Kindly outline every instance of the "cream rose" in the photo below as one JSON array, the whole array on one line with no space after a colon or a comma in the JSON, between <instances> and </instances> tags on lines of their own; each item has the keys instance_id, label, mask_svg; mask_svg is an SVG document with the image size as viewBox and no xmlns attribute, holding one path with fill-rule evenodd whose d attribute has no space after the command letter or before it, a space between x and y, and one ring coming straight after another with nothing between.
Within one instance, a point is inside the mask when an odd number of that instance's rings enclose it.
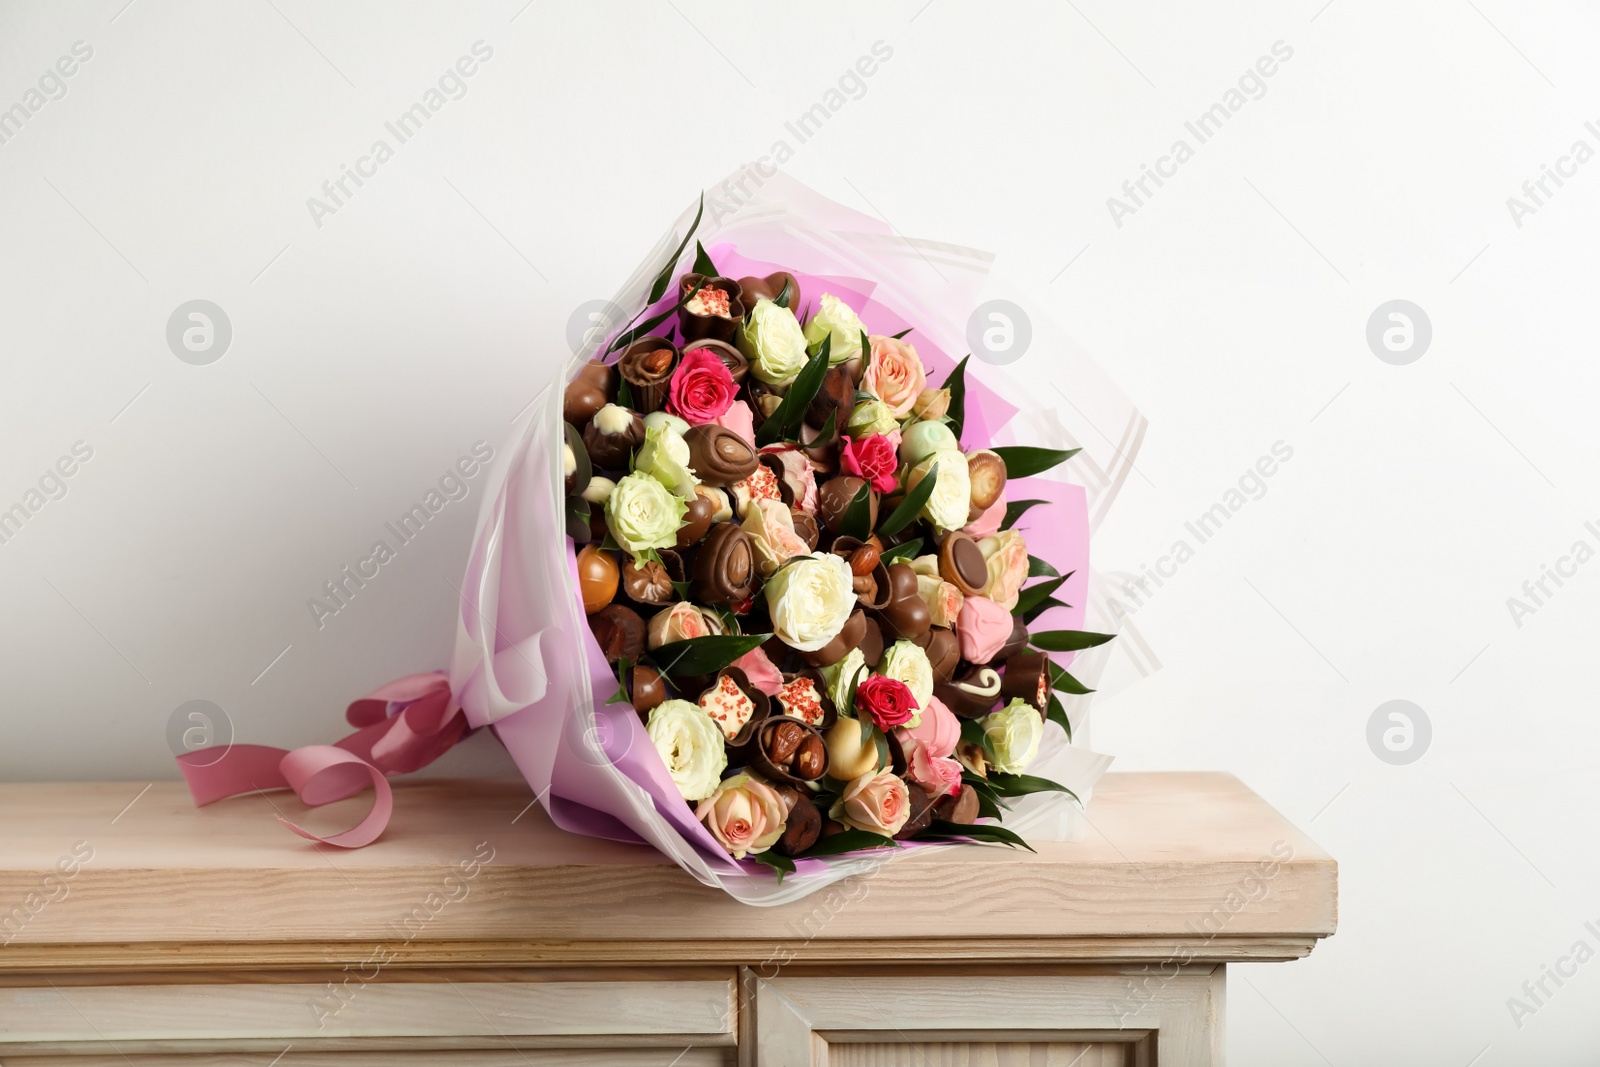
<instances>
[{"instance_id":1,"label":"cream rose","mask_svg":"<svg viewBox=\"0 0 1600 1067\"><path fill-rule=\"evenodd\" d=\"M952 397L951 389L946 388L938 389L924 388L915 401L911 411L921 420L936 420L946 416Z\"/></svg>"},{"instance_id":2,"label":"cream rose","mask_svg":"<svg viewBox=\"0 0 1600 1067\"><path fill-rule=\"evenodd\" d=\"M909 493L936 465L938 469L937 481L921 512L922 516L942 531L956 530L966 525L971 502L970 480L965 456L957 450L945 450L934 453L913 467L906 477L906 488Z\"/></svg>"},{"instance_id":3,"label":"cream rose","mask_svg":"<svg viewBox=\"0 0 1600 1067\"><path fill-rule=\"evenodd\" d=\"M758 572L764 577L768 577L784 562L793 557L807 554L810 550L805 541L795 532L792 515L788 506L779 501L767 500L754 500L747 511L741 526L750 539L755 555Z\"/></svg>"},{"instance_id":4,"label":"cream rose","mask_svg":"<svg viewBox=\"0 0 1600 1067\"><path fill-rule=\"evenodd\" d=\"M891 837L904 826L910 815L909 792L904 781L890 769L879 772L864 774L848 783L829 813L830 817L852 828Z\"/></svg>"},{"instance_id":5,"label":"cream rose","mask_svg":"<svg viewBox=\"0 0 1600 1067\"><path fill-rule=\"evenodd\" d=\"M606 523L618 545L634 556L649 549L673 547L676 542L677 532L686 509L685 501L671 493L660 481L650 475L634 473L623 477L609 495L605 505Z\"/></svg>"},{"instance_id":6,"label":"cream rose","mask_svg":"<svg viewBox=\"0 0 1600 1067\"><path fill-rule=\"evenodd\" d=\"M847 430L853 437L862 438L875 434L888 434L898 431L899 424L893 410L881 400L869 399L857 404L847 422Z\"/></svg>"},{"instance_id":7,"label":"cream rose","mask_svg":"<svg viewBox=\"0 0 1600 1067\"><path fill-rule=\"evenodd\" d=\"M865 670L865 660L864 655L859 648L851 648L838 663L820 669L828 689L828 694L835 707L841 712L846 712L849 706L848 701L852 687Z\"/></svg>"},{"instance_id":8,"label":"cream rose","mask_svg":"<svg viewBox=\"0 0 1600 1067\"><path fill-rule=\"evenodd\" d=\"M862 376L861 387L887 404L898 418L907 417L926 384L926 373L923 363L911 344L888 336L874 335L869 338L870 350Z\"/></svg>"},{"instance_id":9,"label":"cream rose","mask_svg":"<svg viewBox=\"0 0 1600 1067\"><path fill-rule=\"evenodd\" d=\"M648 647L655 650L665 644L707 636L721 635L727 632L721 616L710 610L685 602L678 602L651 617L647 631Z\"/></svg>"},{"instance_id":10,"label":"cream rose","mask_svg":"<svg viewBox=\"0 0 1600 1067\"><path fill-rule=\"evenodd\" d=\"M689 448L683 436L669 424L659 423L646 431L646 436L635 457L634 468L636 472L650 474L678 496L686 499L693 496L699 480L688 464L690 456Z\"/></svg>"},{"instance_id":11,"label":"cream rose","mask_svg":"<svg viewBox=\"0 0 1600 1067\"><path fill-rule=\"evenodd\" d=\"M762 297L748 313L737 337L738 347L750 361L751 371L760 380L769 385L782 387L790 384L807 362L806 339L793 312Z\"/></svg>"},{"instance_id":12,"label":"cream rose","mask_svg":"<svg viewBox=\"0 0 1600 1067\"><path fill-rule=\"evenodd\" d=\"M986 734L994 753L993 768L1005 773L1023 773L1036 757L1043 734L1044 720L1036 709L1020 699L1013 699L1008 705L979 719L979 724Z\"/></svg>"},{"instance_id":13,"label":"cream rose","mask_svg":"<svg viewBox=\"0 0 1600 1067\"><path fill-rule=\"evenodd\" d=\"M784 643L799 651L816 651L838 634L857 604L850 567L843 557L827 552L816 552L809 555L795 557L773 575L763 587L774 632Z\"/></svg>"},{"instance_id":14,"label":"cream rose","mask_svg":"<svg viewBox=\"0 0 1600 1067\"><path fill-rule=\"evenodd\" d=\"M931 665L926 652L910 640L900 638L886 650L876 669L878 673L903 682L910 690L918 708L917 712L903 725L907 728L915 728L921 724L922 710L928 707L934 691L934 682Z\"/></svg>"},{"instance_id":15,"label":"cream rose","mask_svg":"<svg viewBox=\"0 0 1600 1067\"><path fill-rule=\"evenodd\" d=\"M722 731L698 705L682 699L667 699L651 710L646 729L647 736L661 756L674 783L685 800L698 801L710 796L717 790L727 759Z\"/></svg>"},{"instance_id":16,"label":"cream rose","mask_svg":"<svg viewBox=\"0 0 1600 1067\"><path fill-rule=\"evenodd\" d=\"M978 545L986 560L988 580L982 594L1010 611L1016 606L1021 589L1028 576L1030 566L1027 547L1022 535L1013 529L979 539Z\"/></svg>"},{"instance_id":17,"label":"cream rose","mask_svg":"<svg viewBox=\"0 0 1600 1067\"><path fill-rule=\"evenodd\" d=\"M807 323L804 329L805 340L812 346L818 345L825 336L831 336L829 359L830 367L861 355L861 338L865 331L865 327L855 311L837 297L824 293L820 298L818 310Z\"/></svg>"},{"instance_id":18,"label":"cream rose","mask_svg":"<svg viewBox=\"0 0 1600 1067\"><path fill-rule=\"evenodd\" d=\"M700 802L695 813L722 847L736 859L766 851L780 839L785 829L787 809L781 797L771 786L747 774L738 774L722 782L710 796Z\"/></svg>"},{"instance_id":19,"label":"cream rose","mask_svg":"<svg viewBox=\"0 0 1600 1067\"><path fill-rule=\"evenodd\" d=\"M965 598L957 587L938 576L917 572L918 594L928 606L932 625L954 628Z\"/></svg>"}]
</instances>

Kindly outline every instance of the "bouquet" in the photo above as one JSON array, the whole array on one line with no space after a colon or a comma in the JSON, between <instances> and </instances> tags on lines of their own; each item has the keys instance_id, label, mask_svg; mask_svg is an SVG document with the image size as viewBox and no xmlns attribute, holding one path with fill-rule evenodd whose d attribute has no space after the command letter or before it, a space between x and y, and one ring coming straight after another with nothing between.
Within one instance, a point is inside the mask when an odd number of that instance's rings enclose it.
<instances>
[{"instance_id":1,"label":"bouquet","mask_svg":"<svg viewBox=\"0 0 1600 1067\"><path fill-rule=\"evenodd\" d=\"M653 845L695 877L749 903L782 903L909 850L960 841L1026 846L1020 831L1070 836L1073 810L1111 761L1083 744L1084 708L1108 634L1085 630L1089 535L1130 467L1144 423L1065 341L1053 355L1083 388L1073 405L1124 422L1122 438L1079 486L1047 475L1079 453L1054 406L1024 413L987 383L1010 381L999 367L977 374L943 308L970 306L990 257L949 245L911 241L778 175L687 212L625 286L558 380L520 414L508 461L492 472L465 574L450 670L400 679L350 706L351 737L290 752L236 744L223 760L192 752L179 759L199 803L254 787L291 786L310 804L375 787L375 809L359 827L325 840L356 847L377 837L391 810L386 778L422 766L474 729L487 728L505 745L554 823L574 832Z\"/></svg>"}]
</instances>

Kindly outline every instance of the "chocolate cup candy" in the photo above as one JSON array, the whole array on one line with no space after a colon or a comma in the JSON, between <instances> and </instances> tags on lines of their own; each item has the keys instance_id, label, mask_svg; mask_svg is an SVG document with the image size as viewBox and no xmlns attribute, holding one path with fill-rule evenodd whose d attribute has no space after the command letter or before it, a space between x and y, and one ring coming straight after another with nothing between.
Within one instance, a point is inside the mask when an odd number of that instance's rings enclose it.
<instances>
[{"instance_id":1,"label":"chocolate cup candy","mask_svg":"<svg viewBox=\"0 0 1600 1067\"><path fill-rule=\"evenodd\" d=\"M631 452L644 442L645 430L643 422L637 413L631 413L631 419L621 432L605 433L599 424L606 419L591 420L583 432L583 442L593 464L603 469L615 471L627 469ZM608 414L615 413L618 409L613 408Z\"/></svg>"},{"instance_id":2,"label":"chocolate cup candy","mask_svg":"<svg viewBox=\"0 0 1600 1067\"><path fill-rule=\"evenodd\" d=\"M705 484L716 487L728 487L747 478L760 466L760 458L755 449L736 432L714 424L707 423L691 427L683 437L689 448L689 466Z\"/></svg>"},{"instance_id":3,"label":"chocolate cup candy","mask_svg":"<svg viewBox=\"0 0 1600 1067\"><path fill-rule=\"evenodd\" d=\"M801 719L820 730L825 730L833 725L837 717L837 711L828 691L828 687L819 670L811 667L800 671L783 674L783 689L771 699L774 713ZM814 699L819 710L819 719L813 723L794 707L786 703L784 691L802 679L811 682L810 698Z\"/></svg>"},{"instance_id":4,"label":"chocolate cup candy","mask_svg":"<svg viewBox=\"0 0 1600 1067\"><path fill-rule=\"evenodd\" d=\"M875 609L875 615L884 633L885 639L891 641L906 638L914 641L927 634L931 626L931 612L918 591L917 576L910 564L898 561L886 567L888 592L883 604Z\"/></svg>"},{"instance_id":5,"label":"chocolate cup candy","mask_svg":"<svg viewBox=\"0 0 1600 1067\"><path fill-rule=\"evenodd\" d=\"M1005 700L1020 699L1037 708L1043 715L1048 707L1051 689L1051 682L1048 659L1042 651L1023 651L1006 658L1002 681L1002 696Z\"/></svg>"},{"instance_id":6,"label":"chocolate cup candy","mask_svg":"<svg viewBox=\"0 0 1600 1067\"><path fill-rule=\"evenodd\" d=\"M849 650L860 645L867 630L867 620L864 612L857 607L847 620L840 632L826 644L814 651L800 653L802 659L809 665L815 667L830 666L843 658Z\"/></svg>"},{"instance_id":7,"label":"chocolate cup candy","mask_svg":"<svg viewBox=\"0 0 1600 1067\"><path fill-rule=\"evenodd\" d=\"M958 795L938 798L934 805L934 817L949 823L966 826L974 825L979 816L979 801L975 790L970 784L963 784Z\"/></svg>"},{"instance_id":8,"label":"chocolate cup candy","mask_svg":"<svg viewBox=\"0 0 1600 1067\"><path fill-rule=\"evenodd\" d=\"M645 650L647 633L645 621L639 614L630 608L617 603L611 603L588 617L590 627L608 662L614 664L624 657L636 663Z\"/></svg>"},{"instance_id":9,"label":"chocolate cup candy","mask_svg":"<svg viewBox=\"0 0 1600 1067\"><path fill-rule=\"evenodd\" d=\"M567 451L571 456L571 469L565 472L564 490L567 496L578 496L588 487L593 475L593 465L581 434L572 423L568 422L564 424L564 444Z\"/></svg>"},{"instance_id":10,"label":"chocolate cup candy","mask_svg":"<svg viewBox=\"0 0 1600 1067\"><path fill-rule=\"evenodd\" d=\"M647 415L659 409L665 401L671 376L679 358L678 348L667 338L647 336L630 343L623 351L617 365L622 377L629 384L632 409Z\"/></svg>"},{"instance_id":11,"label":"chocolate cup candy","mask_svg":"<svg viewBox=\"0 0 1600 1067\"><path fill-rule=\"evenodd\" d=\"M800 855L815 844L821 834L823 820L819 809L813 801L805 796L796 796L789 808L782 837L773 847L780 854L792 857Z\"/></svg>"},{"instance_id":12,"label":"chocolate cup candy","mask_svg":"<svg viewBox=\"0 0 1600 1067\"><path fill-rule=\"evenodd\" d=\"M617 592L620 576L616 559L611 553L600 550L592 546L585 546L576 556L579 590L586 614L593 614L612 602Z\"/></svg>"},{"instance_id":13,"label":"chocolate cup candy","mask_svg":"<svg viewBox=\"0 0 1600 1067\"><path fill-rule=\"evenodd\" d=\"M763 278L751 276L738 279L742 301L748 307L753 307L760 298L776 302L787 284L791 293L785 306L798 317L803 306L801 302L801 292L798 281L790 272L776 272Z\"/></svg>"},{"instance_id":14,"label":"chocolate cup candy","mask_svg":"<svg viewBox=\"0 0 1600 1067\"><path fill-rule=\"evenodd\" d=\"M879 612L890 605L893 595L889 568L879 561L866 575L853 575L859 605L872 613Z\"/></svg>"},{"instance_id":15,"label":"chocolate cup candy","mask_svg":"<svg viewBox=\"0 0 1600 1067\"><path fill-rule=\"evenodd\" d=\"M930 627L929 638L925 651L928 656L935 682L951 682L960 662L959 639L950 628L934 626Z\"/></svg>"},{"instance_id":16,"label":"chocolate cup candy","mask_svg":"<svg viewBox=\"0 0 1600 1067\"><path fill-rule=\"evenodd\" d=\"M691 581L691 596L702 603L731 605L739 603L751 597L756 576L754 553L748 536L738 524L727 522L713 525L702 545L696 550Z\"/></svg>"},{"instance_id":17,"label":"chocolate cup candy","mask_svg":"<svg viewBox=\"0 0 1600 1067\"><path fill-rule=\"evenodd\" d=\"M616 369L598 359L586 364L566 387L563 399L563 415L566 421L580 427L597 411L608 402L616 387Z\"/></svg>"},{"instance_id":18,"label":"chocolate cup candy","mask_svg":"<svg viewBox=\"0 0 1600 1067\"><path fill-rule=\"evenodd\" d=\"M687 501L685 514L677 534L677 545L680 549L689 547L697 543L709 532L717 506L709 497L698 495Z\"/></svg>"},{"instance_id":19,"label":"chocolate cup candy","mask_svg":"<svg viewBox=\"0 0 1600 1067\"><path fill-rule=\"evenodd\" d=\"M632 705L643 717L647 717L649 711L667 699L667 689L664 677L650 665L639 664L630 671L629 690Z\"/></svg>"},{"instance_id":20,"label":"chocolate cup candy","mask_svg":"<svg viewBox=\"0 0 1600 1067\"><path fill-rule=\"evenodd\" d=\"M752 703L753 709L749 718L731 738L724 732L726 743L730 749L746 747L754 739L761 724L771 716L772 710L770 698L762 691L754 687L743 670L732 666L723 668L708 680L695 699L704 708L703 701L720 687L722 677L728 677Z\"/></svg>"},{"instance_id":21,"label":"chocolate cup candy","mask_svg":"<svg viewBox=\"0 0 1600 1067\"><path fill-rule=\"evenodd\" d=\"M915 782L907 780L909 817L903 827L893 835L897 841L909 838L929 827L935 816L936 797Z\"/></svg>"},{"instance_id":22,"label":"chocolate cup candy","mask_svg":"<svg viewBox=\"0 0 1600 1067\"><path fill-rule=\"evenodd\" d=\"M1024 650L1027 646L1029 636L1026 624L1018 617L1014 619L1012 631L993 658L994 661L1003 661Z\"/></svg>"},{"instance_id":23,"label":"chocolate cup candy","mask_svg":"<svg viewBox=\"0 0 1600 1067\"><path fill-rule=\"evenodd\" d=\"M968 453L967 460L969 473L971 510L979 514L995 504L1005 487L1007 479L1005 463L996 452L985 450Z\"/></svg>"},{"instance_id":24,"label":"chocolate cup candy","mask_svg":"<svg viewBox=\"0 0 1600 1067\"><path fill-rule=\"evenodd\" d=\"M678 309L679 330L687 343L710 339L730 343L744 320L745 308L739 283L721 276L708 278L696 273L681 275L679 292L681 305ZM709 289L721 290L729 296L729 317L693 313L689 309L688 302L689 294L697 289L702 291Z\"/></svg>"},{"instance_id":25,"label":"chocolate cup candy","mask_svg":"<svg viewBox=\"0 0 1600 1067\"><path fill-rule=\"evenodd\" d=\"M976 541L968 535L959 531L953 531L946 534L939 546L938 557L940 576L952 584L965 596L981 595L988 582L987 563Z\"/></svg>"},{"instance_id":26,"label":"chocolate cup candy","mask_svg":"<svg viewBox=\"0 0 1600 1067\"><path fill-rule=\"evenodd\" d=\"M814 551L817 547L820 537L820 529L814 516L808 512L796 507L791 507L790 511L795 532L806 544L809 550Z\"/></svg>"},{"instance_id":27,"label":"chocolate cup candy","mask_svg":"<svg viewBox=\"0 0 1600 1067\"><path fill-rule=\"evenodd\" d=\"M988 667L974 667L949 683L936 681L934 695L956 715L965 718L978 718L992 711L1001 698L1001 680L998 672Z\"/></svg>"},{"instance_id":28,"label":"chocolate cup candy","mask_svg":"<svg viewBox=\"0 0 1600 1067\"><path fill-rule=\"evenodd\" d=\"M799 785L820 779L826 772L828 764L825 744L819 731L799 719L780 715L766 717L757 727L755 741L749 748L750 764L770 781Z\"/></svg>"},{"instance_id":29,"label":"chocolate cup candy","mask_svg":"<svg viewBox=\"0 0 1600 1067\"><path fill-rule=\"evenodd\" d=\"M740 385L748 375L749 367L748 358L734 346L726 342L708 339L687 343L683 348L684 357L696 350L706 350L715 354L728 370L735 384Z\"/></svg>"},{"instance_id":30,"label":"chocolate cup candy","mask_svg":"<svg viewBox=\"0 0 1600 1067\"><path fill-rule=\"evenodd\" d=\"M878 494L869 488L863 479L848 475L838 475L821 483L818 488L818 518L829 531L836 535L841 533L844 520L850 506L860 491L866 486L868 495L868 528L876 527L878 517Z\"/></svg>"}]
</instances>

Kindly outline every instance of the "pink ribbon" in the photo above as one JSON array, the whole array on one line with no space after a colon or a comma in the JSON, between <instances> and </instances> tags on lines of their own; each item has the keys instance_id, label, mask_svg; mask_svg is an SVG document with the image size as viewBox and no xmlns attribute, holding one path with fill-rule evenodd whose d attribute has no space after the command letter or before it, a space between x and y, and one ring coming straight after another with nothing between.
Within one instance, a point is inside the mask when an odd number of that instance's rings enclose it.
<instances>
[{"instance_id":1,"label":"pink ribbon","mask_svg":"<svg viewBox=\"0 0 1600 1067\"><path fill-rule=\"evenodd\" d=\"M357 731L331 745L311 745L292 750L245 744L226 746L218 757L216 748L200 749L176 757L197 807L235 795L274 789L291 788L305 805L314 807L349 797L370 786L375 790L374 806L356 826L331 836L318 835L278 815L287 828L306 839L346 848L360 848L377 839L387 826L394 806L387 777L414 771L434 761L462 738L467 729L466 717L454 700L443 671L404 676L349 704L345 718Z\"/></svg>"}]
</instances>

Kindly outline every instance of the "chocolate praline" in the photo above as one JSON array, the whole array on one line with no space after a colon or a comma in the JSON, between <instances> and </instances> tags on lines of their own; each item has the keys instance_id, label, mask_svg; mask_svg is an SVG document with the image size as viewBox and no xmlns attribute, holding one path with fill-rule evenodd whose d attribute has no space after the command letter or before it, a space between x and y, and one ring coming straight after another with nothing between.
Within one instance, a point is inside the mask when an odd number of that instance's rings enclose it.
<instances>
[{"instance_id":1,"label":"chocolate praline","mask_svg":"<svg viewBox=\"0 0 1600 1067\"><path fill-rule=\"evenodd\" d=\"M909 814L906 823L893 835L896 840L907 839L928 828L934 817L936 797L915 782L906 779Z\"/></svg>"},{"instance_id":2,"label":"chocolate praline","mask_svg":"<svg viewBox=\"0 0 1600 1067\"><path fill-rule=\"evenodd\" d=\"M704 542L695 553L691 583L691 593L694 599L705 603L730 605L739 603L751 597L756 576L753 550L748 536L738 524L726 522L712 525Z\"/></svg>"},{"instance_id":3,"label":"chocolate praline","mask_svg":"<svg viewBox=\"0 0 1600 1067\"><path fill-rule=\"evenodd\" d=\"M650 665L641 664L632 668L629 689L632 706L641 713L646 713L667 699L667 688L663 676Z\"/></svg>"},{"instance_id":4,"label":"chocolate praline","mask_svg":"<svg viewBox=\"0 0 1600 1067\"><path fill-rule=\"evenodd\" d=\"M814 551L818 546L820 531L816 519L812 514L797 507L791 507L790 511L795 533L806 543L808 550Z\"/></svg>"},{"instance_id":5,"label":"chocolate praline","mask_svg":"<svg viewBox=\"0 0 1600 1067\"><path fill-rule=\"evenodd\" d=\"M970 784L963 784L958 795L941 797L936 802L934 808L935 817L945 822L966 826L973 825L979 816L979 801L975 790Z\"/></svg>"},{"instance_id":6,"label":"chocolate praline","mask_svg":"<svg viewBox=\"0 0 1600 1067\"><path fill-rule=\"evenodd\" d=\"M1007 480L1007 473L1004 461L997 453L987 450L970 452L967 457L969 476L971 509L980 514L995 504L1004 490Z\"/></svg>"},{"instance_id":7,"label":"chocolate praline","mask_svg":"<svg viewBox=\"0 0 1600 1067\"><path fill-rule=\"evenodd\" d=\"M819 667L830 666L842 659L852 649L860 646L867 632L867 620L864 612L857 607L849 617L839 633L827 643L817 650L800 653L802 659L810 666Z\"/></svg>"},{"instance_id":8,"label":"chocolate praline","mask_svg":"<svg viewBox=\"0 0 1600 1067\"><path fill-rule=\"evenodd\" d=\"M618 362L618 370L630 388L631 407L647 415L659 409L665 401L672 372L677 364L679 355L677 347L667 338L646 335L625 347Z\"/></svg>"},{"instance_id":9,"label":"chocolate praline","mask_svg":"<svg viewBox=\"0 0 1600 1067\"><path fill-rule=\"evenodd\" d=\"M615 368L599 360L594 360L585 364L565 389L563 400L563 418L580 427L609 400L615 388L616 376Z\"/></svg>"},{"instance_id":10,"label":"chocolate praline","mask_svg":"<svg viewBox=\"0 0 1600 1067\"><path fill-rule=\"evenodd\" d=\"M965 596L980 596L988 581L987 562L976 541L968 535L959 531L952 531L945 535L939 546L938 559L940 576L953 585Z\"/></svg>"},{"instance_id":11,"label":"chocolate praline","mask_svg":"<svg viewBox=\"0 0 1600 1067\"><path fill-rule=\"evenodd\" d=\"M1005 660L1002 682L1002 697L1007 700L1020 699L1044 712L1048 706L1051 687L1049 661L1043 652L1027 651L1014 654Z\"/></svg>"},{"instance_id":12,"label":"chocolate praline","mask_svg":"<svg viewBox=\"0 0 1600 1067\"><path fill-rule=\"evenodd\" d=\"M1026 625L1020 617L1014 618L1012 631L995 655L992 661L1002 661L1020 652L1027 647L1029 635Z\"/></svg>"},{"instance_id":13,"label":"chocolate praline","mask_svg":"<svg viewBox=\"0 0 1600 1067\"><path fill-rule=\"evenodd\" d=\"M787 284L789 296L785 306L798 315L802 307L801 292L798 281L791 273L779 271L763 277L748 276L738 279L742 300L749 307L753 307L760 298L776 302Z\"/></svg>"},{"instance_id":14,"label":"chocolate praline","mask_svg":"<svg viewBox=\"0 0 1600 1067\"><path fill-rule=\"evenodd\" d=\"M709 339L730 343L743 321L745 312L740 285L731 279L719 276L708 278L695 272L681 276L679 284L680 305L677 312L680 332L686 343ZM697 314L689 308L695 303L690 292L702 292L706 290L719 290L728 296L728 316Z\"/></svg>"},{"instance_id":15,"label":"chocolate praline","mask_svg":"<svg viewBox=\"0 0 1600 1067\"><path fill-rule=\"evenodd\" d=\"M688 356L692 351L705 350L715 355L729 372L735 384L738 385L744 381L748 373L749 365L747 357L734 346L726 342L709 339L704 339L686 344L683 351L684 356Z\"/></svg>"},{"instance_id":16,"label":"chocolate praline","mask_svg":"<svg viewBox=\"0 0 1600 1067\"><path fill-rule=\"evenodd\" d=\"M800 855L816 843L822 831L822 816L816 804L806 796L796 794L786 816L784 834L773 847L780 854L792 857Z\"/></svg>"},{"instance_id":17,"label":"chocolate praline","mask_svg":"<svg viewBox=\"0 0 1600 1067\"><path fill-rule=\"evenodd\" d=\"M958 716L966 718L978 718L992 710L1000 700L1001 682L999 673L988 667L973 667L950 682L935 682L935 696L950 710Z\"/></svg>"},{"instance_id":18,"label":"chocolate praline","mask_svg":"<svg viewBox=\"0 0 1600 1067\"><path fill-rule=\"evenodd\" d=\"M936 682L950 682L960 662L959 638L950 628L934 626L930 628L928 642L925 649Z\"/></svg>"},{"instance_id":19,"label":"chocolate praline","mask_svg":"<svg viewBox=\"0 0 1600 1067\"><path fill-rule=\"evenodd\" d=\"M819 431L825 427L830 415L834 416L835 438L843 430L853 406L856 389L856 382L845 365L831 367L826 373L816 395L808 406L805 419L807 425Z\"/></svg>"},{"instance_id":20,"label":"chocolate praline","mask_svg":"<svg viewBox=\"0 0 1600 1067\"><path fill-rule=\"evenodd\" d=\"M603 469L615 471L627 469L631 453L645 440L645 426L637 413L617 405L608 405L597 411L583 431L583 443L593 463Z\"/></svg>"},{"instance_id":21,"label":"chocolate praline","mask_svg":"<svg viewBox=\"0 0 1600 1067\"><path fill-rule=\"evenodd\" d=\"M841 533L845 518L851 505L861 491L865 490L867 494L867 525L869 529L876 526L878 514L878 496L863 479L848 475L840 475L822 482L818 489L818 518L829 531L836 534Z\"/></svg>"},{"instance_id":22,"label":"chocolate praline","mask_svg":"<svg viewBox=\"0 0 1600 1067\"><path fill-rule=\"evenodd\" d=\"M881 660L885 647L885 639L880 624L871 617L866 619L862 637L858 646L863 655L864 661L868 667L876 667Z\"/></svg>"},{"instance_id":23,"label":"chocolate praline","mask_svg":"<svg viewBox=\"0 0 1600 1067\"><path fill-rule=\"evenodd\" d=\"M615 664L624 657L636 662L646 649L646 625L642 617L632 609L618 603L611 603L589 617L589 624L596 640L609 663Z\"/></svg>"},{"instance_id":24,"label":"chocolate praline","mask_svg":"<svg viewBox=\"0 0 1600 1067\"><path fill-rule=\"evenodd\" d=\"M928 632L931 625L931 612L918 591L917 575L910 564L898 561L889 565L887 569L889 591L883 606L877 609L876 616L884 630L886 638L916 640Z\"/></svg>"},{"instance_id":25,"label":"chocolate praline","mask_svg":"<svg viewBox=\"0 0 1600 1067\"><path fill-rule=\"evenodd\" d=\"M578 552L576 558L579 589L586 614L593 614L611 602L617 592L619 581L619 570L614 556L591 545Z\"/></svg>"},{"instance_id":26,"label":"chocolate praline","mask_svg":"<svg viewBox=\"0 0 1600 1067\"><path fill-rule=\"evenodd\" d=\"M697 494L686 502L686 511L677 534L677 547L686 548L699 542L709 531L717 507L710 498Z\"/></svg>"},{"instance_id":27,"label":"chocolate praline","mask_svg":"<svg viewBox=\"0 0 1600 1067\"><path fill-rule=\"evenodd\" d=\"M567 496L577 496L587 488L593 476L593 464L589 457L582 435L572 423L566 421L563 425L565 454L563 463L567 463L566 456L570 456L570 469L564 471L564 490Z\"/></svg>"},{"instance_id":28,"label":"chocolate praline","mask_svg":"<svg viewBox=\"0 0 1600 1067\"><path fill-rule=\"evenodd\" d=\"M704 484L720 488L730 486L747 478L761 465L756 450L736 432L714 424L706 423L691 427L684 437L690 453L689 466Z\"/></svg>"},{"instance_id":29,"label":"chocolate praline","mask_svg":"<svg viewBox=\"0 0 1600 1067\"><path fill-rule=\"evenodd\" d=\"M652 606L663 606L678 599L670 576L663 563L652 560L638 561L630 559L622 565L620 578L622 591L630 600Z\"/></svg>"}]
</instances>

